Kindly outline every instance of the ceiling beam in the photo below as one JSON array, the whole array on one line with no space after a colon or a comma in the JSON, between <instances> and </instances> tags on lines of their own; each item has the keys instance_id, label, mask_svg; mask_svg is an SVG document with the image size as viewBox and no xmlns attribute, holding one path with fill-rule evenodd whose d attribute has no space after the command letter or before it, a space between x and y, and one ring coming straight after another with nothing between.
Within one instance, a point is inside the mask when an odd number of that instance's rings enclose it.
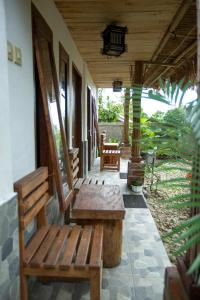
<instances>
[{"instance_id":1,"label":"ceiling beam","mask_svg":"<svg viewBox=\"0 0 200 300\"><path fill-rule=\"evenodd\" d=\"M163 62L158 62L146 61L142 61L144 64L149 65L157 65L160 66L158 65L162 66L173 67L176 66L174 64L164 63L166 62L161 63Z\"/></svg>"},{"instance_id":2,"label":"ceiling beam","mask_svg":"<svg viewBox=\"0 0 200 300\"><path fill-rule=\"evenodd\" d=\"M179 66L185 62L181 62L180 64L181 59L185 56L190 52L192 51L193 54L195 54L196 49L194 48L197 48L197 41L195 41L176 58L173 63L175 66L176 67L181 67ZM150 83L150 86L154 84L158 79L168 71L169 71L171 67L168 67L160 73L159 74L158 76L153 79ZM193 51L194 49L195 51Z\"/></svg>"},{"instance_id":3,"label":"ceiling beam","mask_svg":"<svg viewBox=\"0 0 200 300\"><path fill-rule=\"evenodd\" d=\"M159 54L163 49L166 44L171 37L172 32L173 33L187 11L192 3L194 3L194 0L183 0L172 21L167 31L160 42L156 50L153 55L151 60L154 61L155 61Z\"/></svg>"},{"instance_id":4,"label":"ceiling beam","mask_svg":"<svg viewBox=\"0 0 200 300\"><path fill-rule=\"evenodd\" d=\"M186 34L183 40L182 38L182 40L174 50L173 48L173 51L165 58L163 62L167 62L168 59L172 58L175 53L180 49L181 49L182 45L187 41L189 36L193 33L194 30L196 30L196 25L192 27L190 31L189 31L187 35ZM147 79L145 83L148 84L146 83L152 82L153 79L154 81L154 75L157 70L158 69L153 69L155 70L151 71L151 75L147 77ZM182 55L184 52L181 53L181 54ZM187 47L186 50L188 49Z\"/></svg>"}]
</instances>

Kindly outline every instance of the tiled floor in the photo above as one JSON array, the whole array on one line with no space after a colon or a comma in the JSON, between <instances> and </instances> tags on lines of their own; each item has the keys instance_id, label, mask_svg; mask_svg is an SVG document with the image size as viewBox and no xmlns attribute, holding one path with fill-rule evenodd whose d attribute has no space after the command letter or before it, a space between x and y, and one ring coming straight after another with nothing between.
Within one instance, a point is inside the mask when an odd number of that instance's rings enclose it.
<instances>
[{"instance_id":1,"label":"tiled floor","mask_svg":"<svg viewBox=\"0 0 200 300\"><path fill-rule=\"evenodd\" d=\"M102 300L162 300L163 285L164 271L165 267L171 265L150 212L148 209L127 208L124 222L123 241L123 251L121 265L115 268L103 270L102 296ZM31 290L31 300L79 300L77 299L85 300L89 299L89 283L53 283L46 285L39 283L35 283ZM91 173L88 175L105 178L107 184L119 184L123 194L133 193L126 188L126 179L120 179L117 171L104 171L99 174L99 160L96 160L95 165ZM121 172L126 172L127 164L127 160L121 160Z\"/></svg>"}]
</instances>

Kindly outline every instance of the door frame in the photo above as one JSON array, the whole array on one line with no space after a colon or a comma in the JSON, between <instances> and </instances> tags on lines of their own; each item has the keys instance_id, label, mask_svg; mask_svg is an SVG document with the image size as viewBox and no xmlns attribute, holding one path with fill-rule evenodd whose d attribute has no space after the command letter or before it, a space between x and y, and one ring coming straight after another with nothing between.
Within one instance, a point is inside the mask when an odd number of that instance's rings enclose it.
<instances>
[{"instance_id":1,"label":"door frame","mask_svg":"<svg viewBox=\"0 0 200 300\"><path fill-rule=\"evenodd\" d=\"M89 86L87 86L87 131L88 149L88 171L90 171L92 166L92 133L92 99L91 90Z\"/></svg>"},{"instance_id":2,"label":"door frame","mask_svg":"<svg viewBox=\"0 0 200 300\"><path fill-rule=\"evenodd\" d=\"M82 77L75 64L73 62L72 65L72 82L74 79L74 75L76 78L76 84L74 92L75 92L74 98L75 102L75 132L76 136L75 147L78 148L79 148L79 170L78 177L81 177L83 173L83 169L82 171L83 165L83 161L82 136ZM73 87L71 88L74 88L73 83L72 85Z\"/></svg>"}]
</instances>

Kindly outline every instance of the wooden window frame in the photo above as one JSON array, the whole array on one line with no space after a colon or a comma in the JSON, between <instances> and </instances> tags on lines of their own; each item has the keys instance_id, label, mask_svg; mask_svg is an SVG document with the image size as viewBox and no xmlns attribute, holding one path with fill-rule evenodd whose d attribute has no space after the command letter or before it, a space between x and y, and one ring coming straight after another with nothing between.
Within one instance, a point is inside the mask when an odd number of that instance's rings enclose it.
<instances>
[{"instance_id":1,"label":"wooden window frame","mask_svg":"<svg viewBox=\"0 0 200 300\"><path fill-rule=\"evenodd\" d=\"M60 94L55 62L53 50L52 36L50 29L43 31L43 27L48 29L48 26L45 21L34 6L32 4L33 22L33 42L39 82L41 94L41 98L43 107L44 114L43 116L45 121L47 134L48 138L49 149L55 180L59 203L60 211L64 212L68 210L73 197L73 193L72 178L71 173L69 156L67 146L65 130L63 124L60 105ZM64 166L66 171L67 181L69 191L65 197L63 186L59 165L56 148L53 130L53 126L51 122L50 112L48 102L47 85L41 57L42 49L41 45L39 41L41 37L46 39L48 46L53 87L54 87L56 103L61 135L61 139L63 148L64 156Z\"/></svg>"},{"instance_id":2,"label":"wooden window frame","mask_svg":"<svg viewBox=\"0 0 200 300\"><path fill-rule=\"evenodd\" d=\"M65 71L66 80L65 85L65 126L66 138L69 144L69 137L68 124L67 119L68 121L68 99L69 81L69 56L66 51L61 42L59 42L59 82L61 85L62 69L62 62L64 61L65 65L66 63L67 68Z\"/></svg>"}]
</instances>

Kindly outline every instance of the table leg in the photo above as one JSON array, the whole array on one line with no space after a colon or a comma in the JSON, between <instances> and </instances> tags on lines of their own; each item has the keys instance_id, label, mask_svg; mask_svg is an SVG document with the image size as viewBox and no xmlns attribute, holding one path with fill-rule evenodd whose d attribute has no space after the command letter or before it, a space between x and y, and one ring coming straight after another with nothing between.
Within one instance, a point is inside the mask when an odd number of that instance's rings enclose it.
<instances>
[{"instance_id":1,"label":"table leg","mask_svg":"<svg viewBox=\"0 0 200 300\"><path fill-rule=\"evenodd\" d=\"M121 261L122 249L122 231L123 221L121 220L87 220L75 219L76 223L81 225L90 224L94 225L95 224L103 224L104 229L103 238L103 267L108 268L110 268L115 267L119 265Z\"/></svg>"},{"instance_id":2,"label":"table leg","mask_svg":"<svg viewBox=\"0 0 200 300\"><path fill-rule=\"evenodd\" d=\"M109 268L115 267L115 266L119 265L121 261L122 249L122 220L107 220L103 222L104 226L104 230L103 249L103 266Z\"/></svg>"}]
</instances>

